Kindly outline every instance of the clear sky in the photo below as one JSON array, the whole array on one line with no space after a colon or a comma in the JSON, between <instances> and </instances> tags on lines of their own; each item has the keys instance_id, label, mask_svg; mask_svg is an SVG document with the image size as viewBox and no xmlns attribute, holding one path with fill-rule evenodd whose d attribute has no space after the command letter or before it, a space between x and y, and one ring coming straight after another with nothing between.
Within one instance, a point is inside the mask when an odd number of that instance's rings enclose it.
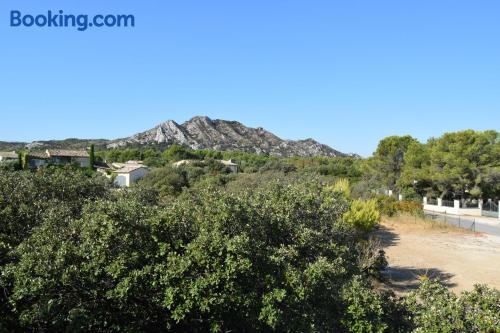
<instances>
[{"instance_id":1,"label":"clear sky","mask_svg":"<svg viewBox=\"0 0 500 333\"><path fill-rule=\"evenodd\" d=\"M410 134L422 140L450 131L465 129L499 129L500 101L500 0L456 1L433 0L403 1L399 0L331 1L253 0L249 1L97 0L78 1L0 0L0 141L25 141L73 137L86 138L114 138L128 136L170 119L182 122L196 115L239 121L251 127L261 126L284 138L297 139L311 137L342 151L370 155L380 139L389 135ZM12 28L9 21L10 10L18 10L25 14L37 14L61 10L73 14L134 14L136 22L135 28L100 28L80 32L73 28Z\"/></svg>"}]
</instances>

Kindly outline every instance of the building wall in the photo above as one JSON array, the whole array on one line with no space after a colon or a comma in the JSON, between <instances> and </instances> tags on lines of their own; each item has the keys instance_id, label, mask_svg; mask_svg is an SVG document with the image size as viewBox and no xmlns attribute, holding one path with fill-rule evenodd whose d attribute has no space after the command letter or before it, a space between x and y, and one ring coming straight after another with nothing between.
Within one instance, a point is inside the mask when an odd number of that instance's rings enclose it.
<instances>
[{"instance_id":1,"label":"building wall","mask_svg":"<svg viewBox=\"0 0 500 333\"><path fill-rule=\"evenodd\" d=\"M130 183L133 183L141 179L148 173L148 169L144 168L140 168L135 170L130 173ZM127 185L130 186L130 185L131 184Z\"/></svg>"},{"instance_id":2,"label":"building wall","mask_svg":"<svg viewBox=\"0 0 500 333\"><path fill-rule=\"evenodd\" d=\"M90 165L90 158L88 157L78 157L73 159L74 162L79 164L79 166L83 168L84 167L89 167Z\"/></svg>"},{"instance_id":3,"label":"building wall","mask_svg":"<svg viewBox=\"0 0 500 333\"><path fill-rule=\"evenodd\" d=\"M115 184L121 187L129 187L134 183L139 180L143 178L149 171L147 168L141 168L134 170L129 173L118 173L116 178L115 179Z\"/></svg>"},{"instance_id":4,"label":"building wall","mask_svg":"<svg viewBox=\"0 0 500 333\"><path fill-rule=\"evenodd\" d=\"M459 209L457 208L444 206L432 205L428 204L424 204L423 210L439 213L455 214L459 214Z\"/></svg>"},{"instance_id":5,"label":"building wall","mask_svg":"<svg viewBox=\"0 0 500 333\"><path fill-rule=\"evenodd\" d=\"M53 156L55 157L51 157L51 163L58 165L70 164L71 163L71 159L70 157L58 156Z\"/></svg>"},{"instance_id":6,"label":"building wall","mask_svg":"<svg viewBox=\"0 0 500 333\"><path fill-rule=\"evenodd\" d=\"M43 159L38 159L30 158L28 163L30 168L38 168L40 167L48 164L48 161Z\"/></svg>"},{"instance_id":7,"label":"building wall","mask_svg":"<svg viewBox=\"0 0 500 333\"><path fill-rule=\"evenodd\" d=\"M114 183L119 186L122 187L126 187L130 186L130 174L126 173L118 173L116 177Z\"/></svg>"},{"instance_id":8,"label":"building wall","mask_svg":"<svg viewBox=\"0 0 500 333\"><path fill-rule=\"evenodd\" d=\"M88 167L90 164L90 158L88 157L69 157L59 156L55 156L51 158L51 162L54 164L59 165L72 164L76 164L81 167Z\"/></svg>"}]
</instances>

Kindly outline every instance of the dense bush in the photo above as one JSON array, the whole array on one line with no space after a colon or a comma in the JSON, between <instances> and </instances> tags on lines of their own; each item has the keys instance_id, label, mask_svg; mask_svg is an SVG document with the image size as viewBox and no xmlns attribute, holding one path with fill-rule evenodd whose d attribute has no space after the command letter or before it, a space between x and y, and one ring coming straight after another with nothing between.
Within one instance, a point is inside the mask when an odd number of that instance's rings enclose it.
<instances>
[{"instance_id":1,"label":"dense bush","mask_svg":"<svg viewBox=\"0 0 500 333\"><path fill-rule=\"evenodd\" d=\"M109 181L105 178L87 174L85 170L81 170L70 167L61 168L57 167L52 167L33 172L16 172L0 171L0 246L10 248L16 245L29 235L32 229L40 224L46 211L51 207L66 206L74 216L78 215L86 200L91 200L106 196L110 187Z\"/></svg>"},{"instance_id":2,"label":"dense bush","mask_svg":"<svg viewBox=\"0 0 500 333\"><path fill-rule=\"evenodd\" d=\"M397 213L398 209L398 202L394 197L385 195L379 195L375 197L377 208L382 215L389 216L393 216Z\"/></svg>"},{"instance_id":3,"label":"dense bush","mask_svg":"<svg viewBox=\"0 0 500 333\"><path fill-rule=\"evenodd\" d=\"M11 289L11 281L5 277L4 270L6 265L18 260L17 246L30 236L43 222L49 216L58 215L62 218L67 217L77 218L81 214L81 210L87 201L106 197L109 193L110 184L106 178L90 176L85 172L70 167L62 168L51 167L33 173L24 171L10 172L0 171L0 289L0 304L2 321L0 329L10 330L11 325L15 325L15 320L12 313L12 309L6 301ZM58 233L59 229L55 228L54 233Z\"/></svg>"},{"instance_id":4,"label":"dense bush","mask_svg":"<svg viewBox=\"0 0 500 333\"><path fill-rule=\"evenodd\" d=\"M15 171L20 169L21 167L18 160L8 160L8 161L4 161L0 162L0 170L9 171Z\"/></svg>"},{"instance_id":5,"label":"dense bush","mask_svg":"<svg viewBox=\"0 0 500 333\"><path fill-rule=\"evenodd\" d=\"M315 327L322 330L341 329L344 304L340 286L347 284L360 271L356 265L356 248L351 245L354 236L340 221L348 205L344 199L325 197L320 187L284 186L276 185L268 189L238 197L208 189L195 193L185 193L163 209L145 205L123 194L112 200L100 200L86 205L80 218L72 218L70 213L59 209L50 211L44 218L44 223L16 249L20 262L8 266L7 273L14 286L10 300L16 306L22 326L38 330L126 330L165 329L226 331L232 329L307 331Z\"/></svg>"},{"instance_id":6,"label":"dense bush","mask_svg":"<svg viewBox=\"0 0 500 333\"><path fill-rule=\"evenodd\" d=\"M422 204L416 201L406 200L399 201L392 196L382 195L377 195L375 199L377 207L381 214L390 217L399 214L421 215L423 211L422 210Z\"/></svg>"},{"instance_id":7,"label":"dense bush","mask_svg":"<svg viewBox=\"0 0 500 333\"><path fill-rule=\"evenodd\" d=\"M232 179L229 170L221 163L212 159L207 160L197 161L177 167L168 165L163 167L154 169L140 182L140 186L153 189L157 192L161 200L163 200L169 197L179 195L185 189L190 188L200 183L211 183L217 185L223 185Z\"/></svg>"},{"instance_id":8,"label":"dense bush","mask_svg":"<svg viewBox=\"0 0 500 333\"><path fill-rule=\"evenodd\" d=\"M51 168L37 172L0 172L0 223L3 248L0 281L0 331L15 332L230 332L441 332L439 324L450 332L494 332L500 320L498 291L480 287L457 298L441 287L427 283L411 297L399 299L390 293L376 292L370 282L387 264L382 251L368 234L378 219L375 201L351 201L345 193L345 180L328 187L315 178L271 170L261 174L243 175L226 184L219 184L220 177L236 177L221 173L217 163L186 168L159 169L141 185L128 190L110 190L107 179L75 170ZM184 172L189 184L167 179L172 175L179 177Z\"/></svg>"},{"instance_id":9,"label":"dense bush","mask_svg":"<svg viewBox=\"0 0 500 333\"><path fill-rule=\"evenodd\" d=\"M431 333L450 332L467 332L473 333L478 332L493 333L500 332L500 292L482 285L476 285L472 291L463 293L459 296L448 290L443 286L436 282L430 281L425 281L418 291L413 293L405 300L405 304L411 315L411 320L414 328L413 332Z\"/></svg>"},{"instance_id":10,"label":"dense bush","mask_svg":"<svg viewBox=\"0 0 500 333\"><path fill-rule=\"evenodd\" d=\"M297 157L285 159L290 163L296 166L297 170L301 170L312 173L318 174L324 176L331 176L345 178L353 182L354 182L360 179L362 175L362 170L361 165L363 161L362 159L354 157L311 157L309 158Z\"/></svg>"},{"instance_id":11,"label":"dense bush","mask_svg":"<svg viewBox=\"0 0 500 333\"><path fill-rule=\"evenodd\" d=\"M285 161L274 159L268 161L261 167L259 171L263 172L272 170L276 171L280 171L286 174L292 172L296 171L296 167L292 164L286 163Z\"/></svg>"},{"instance_id":12,"label":"dense bush","mask_svg":"<svg viewBox=\"0 0 500 333\"><path fill-rule=\"evenodd\" d=\"M423 210L422 204L416 201L402 200L404 201L401 201L397 202L396 209L398 213L405 213L413 215L422 215L422 208Z\"/></svg>"}]
</instances>

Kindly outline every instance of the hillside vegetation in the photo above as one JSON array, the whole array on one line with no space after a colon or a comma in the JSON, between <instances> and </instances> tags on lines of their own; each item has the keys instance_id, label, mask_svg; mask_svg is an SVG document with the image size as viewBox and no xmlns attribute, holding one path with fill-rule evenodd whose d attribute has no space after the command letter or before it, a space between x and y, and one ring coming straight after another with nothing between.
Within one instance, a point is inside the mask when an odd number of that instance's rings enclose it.
<instances>
[{"instance_id":1,"label":"hillside vegetation","mask_svg":"<svg viewBox=\"0 0 500 333\"><path fill-rule=\"evenodd\" d=\"M152 149L103 150L96 154L102 159L120 161L139 158L154 167L147 177L129 189L115 189L110 180L92 171L69 167L48 167L33 171L18 171L14 164L0 171L0 331L11 332L332 332L500 332L500 291L482 285L458 296L433 280L425 281L419 289L402 298L373 287L387 264L384 253L372 239L382 214L391 215L398 211L419 212L419 203L397 203L375 193L389 179L396 186L402 186L410 149L406 149L400 165L382 174L371 171L372 163L393 163L395 159L384 160L382 150L369 160L352 157L282 158L238 152L221 152L172 146L166 150ZM495 173L498 141L483 141L482 151L489 156L474 160L480 171ZM217 159L236 159L242 172L233 175ZM174 167L170 163L183 159L199 159L198 163ZM483 181L475 183L483 193L489 193ZM443 159L444 166L453 163L453 159Z\"/></svg>"}]
</instances>

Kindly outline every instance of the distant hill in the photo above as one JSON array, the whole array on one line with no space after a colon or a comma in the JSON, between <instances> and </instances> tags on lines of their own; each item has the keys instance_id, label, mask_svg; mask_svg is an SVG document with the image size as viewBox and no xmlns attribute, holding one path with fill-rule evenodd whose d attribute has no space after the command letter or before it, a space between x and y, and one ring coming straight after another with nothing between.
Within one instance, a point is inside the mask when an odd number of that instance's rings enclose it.
<instances>
[{"instance_id":1,"label":"distant hill","mask_svg":"<svg viewBox=\"0 0 500 333\"><path fill-rule=\"evenodd\" d=\"M39 141L30 143L8 142L0 142L0 150L18 150L23 148L36 149L61 148L68 149L83 149L92 144L99 148L110 148L152 146L168 147L173 144L177 144L187 146L193 149L211 149L223 151L235 150L283 157L300 156L304 157L311 156L347 156L347 155L312 139L298 140L285 140L262 128L253 128L247 127L237 121L213 120L205 116L197 116L180 125L171 119L146 131L124 138L113 140L100 139L96 140L69 139L63 140Z\"/></svg>"},{"instance_id":2,"label":"distant hill","mask_svg":"<svg viewBox=\"0 0 500 333\"><path fill-rule=\"evenodd\" d=\"M0 141L0 151L8 151L26 149L34 150L57 149L76 149L76 150L88 148L92 143L97 147L105 148L109 141L105 139L82 139L70 138L63 140L57 140L35 141L30 143L22 142L8 142Z\"/></svg>"}]
</instances>

